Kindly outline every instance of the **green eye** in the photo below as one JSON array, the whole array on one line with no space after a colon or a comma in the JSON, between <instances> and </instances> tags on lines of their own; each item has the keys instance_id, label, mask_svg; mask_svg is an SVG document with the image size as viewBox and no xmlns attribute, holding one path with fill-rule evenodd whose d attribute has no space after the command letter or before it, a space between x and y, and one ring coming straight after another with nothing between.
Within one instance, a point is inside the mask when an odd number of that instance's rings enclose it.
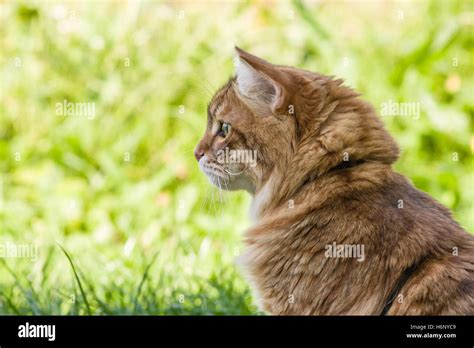
<instances>
[{"instance_id":1,"label":"green eye","mask_svg":"<svg viewBox=\"0 0 474 348\"><path fill-rule=\"evenodd\" d=\"M226 137L230 131L231 127L231 125L225 122L223 124L222 122L221 131L218 133L224 137Z\"/></svg>"}]
</instances>

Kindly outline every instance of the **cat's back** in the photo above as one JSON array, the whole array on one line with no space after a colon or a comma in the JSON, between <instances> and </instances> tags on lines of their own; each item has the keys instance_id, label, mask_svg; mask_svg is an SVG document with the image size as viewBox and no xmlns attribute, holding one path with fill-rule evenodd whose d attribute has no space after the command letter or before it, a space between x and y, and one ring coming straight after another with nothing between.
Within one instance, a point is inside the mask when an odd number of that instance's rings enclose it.
<instances>
[{"instance_id":1,"label":"cat's back","mask_svg":"<svg viewBox=\"0 0 474 348\"><path fill-rule=\"evenodd\" d=\"M389 275L385 280L390 291L387 314L410 315L435 315L474 314L474 237L461 228L452 217L450 211L428 195L417 189L400 174L393 173L386 176L384 183L365 190L360 190L351 198L346 196L338 198L340 209L341 220L345 218L353 219L351 234L357 236L366 243L366 250L373 251L376 255L375 259L386 260L385 265ZM366 259L374 261L374 255L368 255ZM374 269L382 269L385 267L374 267Z\"/></svg>"}]
</instances>

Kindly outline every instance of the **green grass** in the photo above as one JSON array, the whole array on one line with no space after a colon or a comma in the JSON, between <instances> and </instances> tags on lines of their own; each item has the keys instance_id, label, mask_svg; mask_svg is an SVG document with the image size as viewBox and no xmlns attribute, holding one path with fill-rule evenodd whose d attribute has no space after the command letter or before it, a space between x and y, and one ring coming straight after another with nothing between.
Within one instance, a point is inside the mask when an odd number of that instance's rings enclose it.
<instances>
[{"instance_id":1,"label":"green grass","mask_svg":"<svg viewBox=\"0 0 474 348\"><path fill-rule=\"evenodd\" d=\"M402 156L395 168L449 208L464 228L474 231L473 196L473 60L469 50L474 40L467 13L472 10L473 1L368 2L307 4L295 1L273 5L243 2L183 2L175 4L156 2L121 4L110 2L20 2L0 5L1 69L0 147L1 195L1 217L0 245L11 243L37 246L37 259L0 257L0 314L258 314L248 286L233 262L242 249L241 234L250 224L247 215L250 199L245 193L219 193L200 173L191 152L204 131L207 105L213 92L231 75L234 44L272 61L342 77L376 107L389 100L421 103L421 118L381 117L402 148ZM89 102L95 105L96 117L57 116L54 107L65 99L72 102Z\"/></svg>"}]
</instances>

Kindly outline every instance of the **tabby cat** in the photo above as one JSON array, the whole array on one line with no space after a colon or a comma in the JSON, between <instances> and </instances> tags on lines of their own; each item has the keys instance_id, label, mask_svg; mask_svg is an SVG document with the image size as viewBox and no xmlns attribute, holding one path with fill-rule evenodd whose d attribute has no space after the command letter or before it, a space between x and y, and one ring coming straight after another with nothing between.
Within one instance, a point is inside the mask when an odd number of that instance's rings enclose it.
<instances>
[{"instance_id":1,"label":"tabby cat","mask_svg":"<svg viewBox=\"0 0 474 348\"><path fill-rule=\"evenodd\" d=\"M215 95L209 105L206 132L194 151L200 168L212 182L226 190L246 190L252 195L251 214L255 224L245 234L245 252L238 258L254 289L260 307L269 313L283 315L438 315L474 314L474 237L461 228L453 219L450 212L428 195L418 190L403 176L393 171L392 166L399 156L399 150L394 140L384 128L371 105L359 98L360 94L343 85L342 80L291 67L275 65L237 48L237 73Z\"/></svg>"}]
</instances>

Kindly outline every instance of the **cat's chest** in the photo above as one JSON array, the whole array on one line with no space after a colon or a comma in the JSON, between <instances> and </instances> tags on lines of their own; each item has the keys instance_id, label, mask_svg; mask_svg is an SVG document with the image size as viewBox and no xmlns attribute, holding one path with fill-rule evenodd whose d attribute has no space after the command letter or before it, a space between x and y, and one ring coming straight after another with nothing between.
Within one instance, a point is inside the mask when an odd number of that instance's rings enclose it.
<instances>
[{"instance_id":1,"label":"cat's chest","mask_svg":"<svg viewBox=\"0 0 474 348\"><path fill-rule=\"evenodd\" d=\"M300 315L321 315L333 313L348 314L373 313L378 307L380 299L376 294L368 294L363 286L364 278L360 278L354 282L347 274L348 270L367 275L367 263L341 258L330 258L324 250L315 246L303 248L303 245L311 245L311 241L305 241L300 248L295 248L294 243L277 245L269 240L247 245L242 254L235 261L251 285L256 302L259 308L273 314ZM380 285L373 281L374 291ZM353 297L358 298L357 305L353 304Z\"/></svg>"},{"instance_id":2,"label":"cat's chest","mask_svg":"<svg viewBox=\"0 0 474 348\"><path fill-rule=\"evenodd\" d=\"M300 313L308 300L306 284L309 278L314 278L314 272L319 273L324 264L323 260L317 261L319 255L310 255L306 253L297 252L287 248L273 249L260 245L250 245L245 248L243 253L236 259L236 263L250 284L254 295L255 301L260 309L275 314L292 314ZM316 290L316 284L312 284L312 291ZM318 263L320 266L315 266L314 262Z\"/></svg>"}]
</instances>

